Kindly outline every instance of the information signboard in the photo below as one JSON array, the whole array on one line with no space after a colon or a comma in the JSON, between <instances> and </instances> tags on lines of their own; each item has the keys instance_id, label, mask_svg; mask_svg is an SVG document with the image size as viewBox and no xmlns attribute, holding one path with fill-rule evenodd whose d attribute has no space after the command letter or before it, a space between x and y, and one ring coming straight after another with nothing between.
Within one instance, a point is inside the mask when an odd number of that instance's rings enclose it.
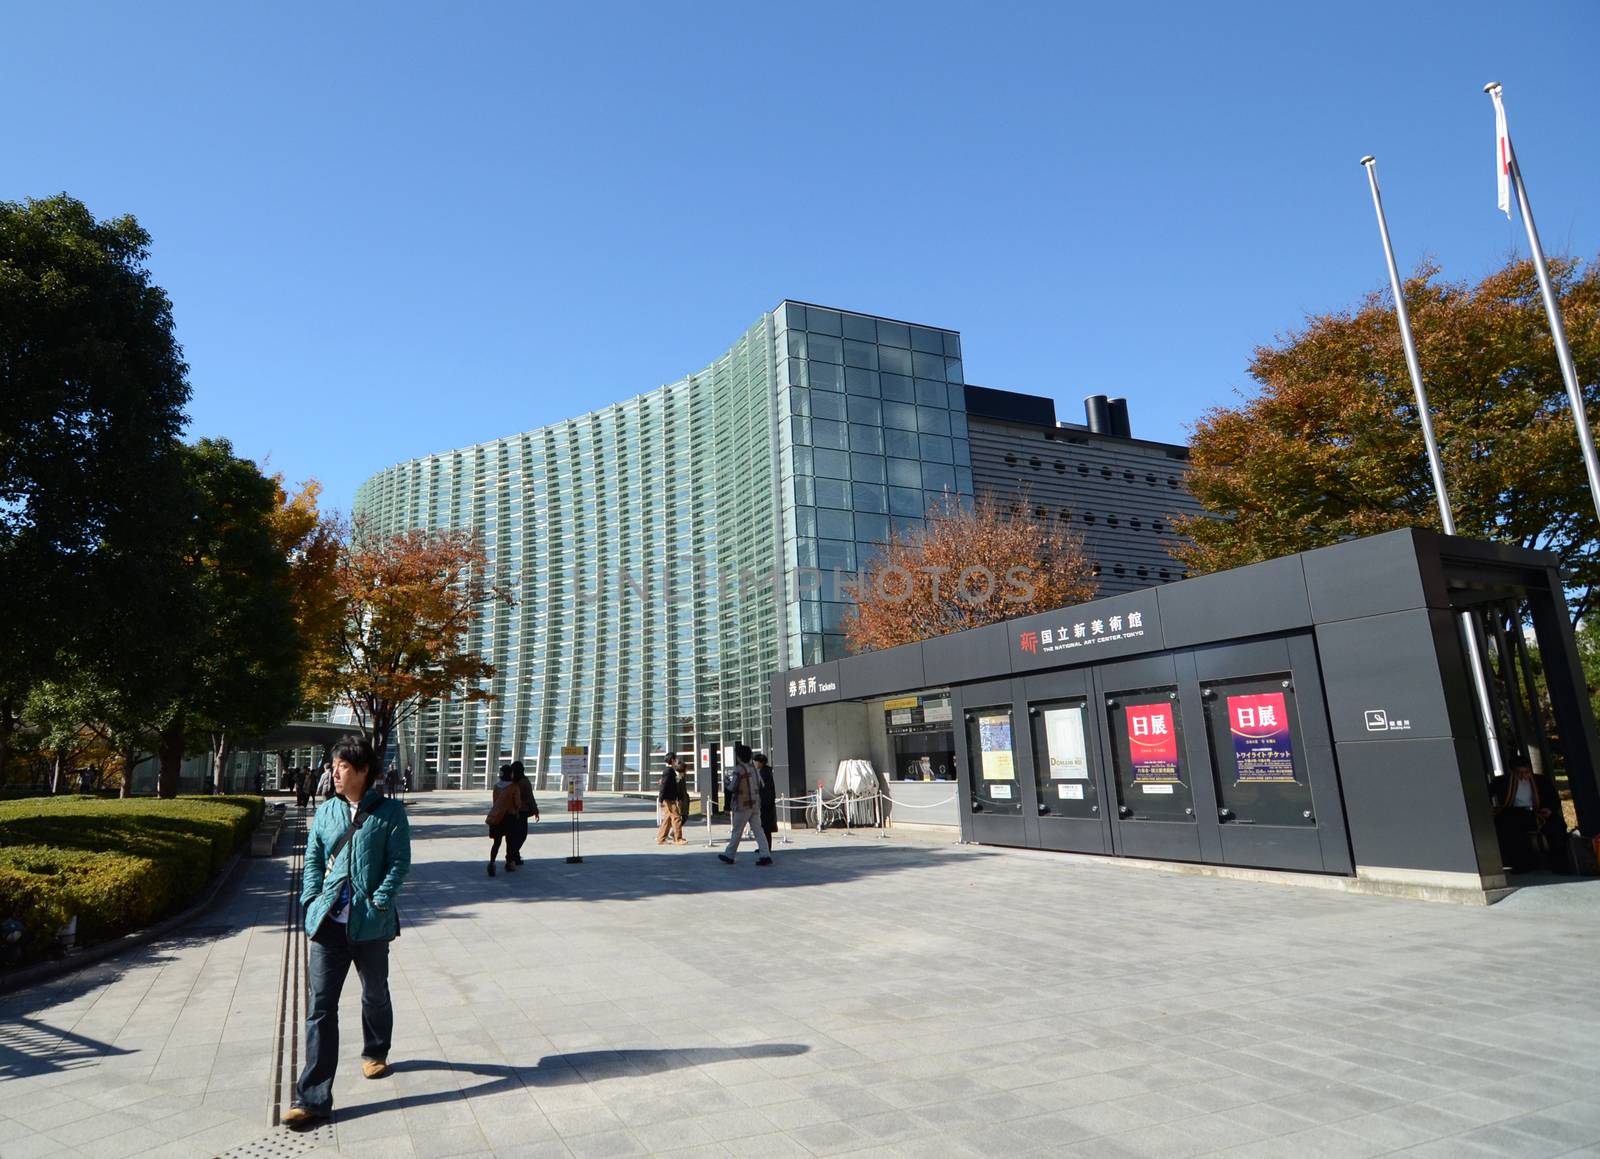
<instances>
[{"instance_id":1,"label":"information signboard","mask_svg":"<svg viewBox=\"0 0 1600 1159\"><path fill-rule=\"evenodd\" d=\"M582 812L588 772L588 746L567 746L562 748L561 761L561 775L564 789L567 795L567 811L572 812Z\"/></svg>"}]
</instances>

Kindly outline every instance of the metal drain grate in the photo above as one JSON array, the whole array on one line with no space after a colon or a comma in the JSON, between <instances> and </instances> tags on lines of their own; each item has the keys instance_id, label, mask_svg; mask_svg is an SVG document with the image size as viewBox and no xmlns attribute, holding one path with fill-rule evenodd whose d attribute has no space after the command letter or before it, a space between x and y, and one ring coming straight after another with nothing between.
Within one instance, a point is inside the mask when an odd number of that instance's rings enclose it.
<instances>
[{"instance_id":1,"label":"metal drain grate","mask_svg":"<svg viewBox=\"0 0 1600 1159\"><path fill-rule=\"evenodd\" d=\"M297 1132L284 1128L251 1142L239 1145L220 1154L217 1159L291 1159L323 1147L333 1150L337 1145L331 1123L323 1123L315 1128Z\"/></svg>"}]
</instances>

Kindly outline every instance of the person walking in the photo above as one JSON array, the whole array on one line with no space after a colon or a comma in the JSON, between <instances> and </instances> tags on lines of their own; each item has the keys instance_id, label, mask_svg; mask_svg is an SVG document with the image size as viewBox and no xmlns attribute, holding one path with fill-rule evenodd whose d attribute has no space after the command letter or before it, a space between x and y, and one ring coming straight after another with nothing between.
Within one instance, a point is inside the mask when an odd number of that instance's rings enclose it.
<instances>
[{"instance_id":1,"label":"person walking","mask_svg":"<svg viewBox=\"0 0 1600 1159\"><path fill-rule=\"evenodd\" d=\"M688 794L687 783L679 766L679 759L676 754L668 754L658 788L658 803L662 814L658 832L657 844L666 844L669 838L677 845L688 844L682 833L688 806Z\"/></svg>"},{"instance_id":2,"label":"person walking","mask_svg":"<svg viewBox=\"0 0 1600 1159\"><path fill-rule=\"evenodd\" d=\"M510 766L517 795L517 812L513 822L513 830L507 840L507 857L510 864L516 866L523 865L522 849L528 837L530 819L537 821L540 815L531 784L520 761L515 761Z\"/></svg>"},{"instance_id":3,"label":"person walking","mask_svg":"<svg viewBox=\"0 0 1600 1159\"><path fill-rule=\"evenodd\" d=\"M765 833L759 825L759 776L752 760L752 752L747 745L740 743L734 746L736 763L725 775L728 805L732 821L732 834L724 850L717 855L720 861L732 865L745 828L749 827L759 853L757 865L772 865L771 849Z\"/></svg>"},{"instance_id":4,"label":"person walking","mask_svg":"<svg viewBox=\"0 0 1600 1159\"><path fill-rule=\"evenodd\" d=\"M507 843L506 871L515 871L516 865L512 858L510 837L513 832L519 805L518 793L514 781L512 766L508 764L500 767L499 779L493 790L491 807L485 817L492 841L487 873L491 877L496 875L495 863L504 839Z\"/></svg>"},{"instance_id":5,"label":"person walking","mask_svg":"<svg viewBox=\"0 0 1600 1159\"><path fill-rule=\"evenodd\" d=\"M760 822L761 829L766 834L769 850L773 844L778 829L775 784L765 753L756 752L751 758L757 772Z\"/></svg>"},{"instance_id":6,"label":"person walking","mask_svg":"<svg viewBox=\"0 0 1600 1159\"><path fill-rule=\"evenodd\" d=\"M350 734L333 746L331 774L338 782L338 796L318 806L307 841L300 898L309 945L309 996L306 1024L306 1063L296 1082L291 1106L282 1121L300 1130L330 1116L339 1048L338 1010L341 991L353 964L362 985L362 1071L369 1080L387 1075L393 1028L393 1011L388 984L389 944L400 933L396 901L411 864L409 823L404 808L384 797L376 775L376 761L366 737Z\"/></svg>"},{"instance_id":7,"label":"person walking","mask_svg":"<svg viewBox=\"0 0 1600 1159\"><path fill-rule=\"evenodd\" d=\"M295 769L292 774L297 805L299 809L304 810L309 802L311 784L308 769Z\"/></svg>"},{"instance_id":8,"label":"person walking","mask_svg":"<svg viewBox=\"0 0 1600 1159\"><path fill-rule=\"evenodd\" d=\"M316 791L319 799L325 802L333 799L337 791L333 768L329 766L318 766L321 770L317 783Z\"/></svg>"}]
</instances>

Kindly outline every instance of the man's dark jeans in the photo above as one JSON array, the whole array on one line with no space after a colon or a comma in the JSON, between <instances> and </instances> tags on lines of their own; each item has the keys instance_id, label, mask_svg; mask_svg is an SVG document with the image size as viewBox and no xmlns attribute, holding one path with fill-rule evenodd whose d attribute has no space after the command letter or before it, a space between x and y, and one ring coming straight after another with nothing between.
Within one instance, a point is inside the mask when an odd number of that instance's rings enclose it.
<instances>
[{"instance_id":1,"label":"man's dark jeans","mask_svg":"<svg viewBox=\"0 0 1600 1159\"><path fill-rule=\"evenodd\" d=\"M306 1065L297 1082L294 1105L326 1114L332 1107L332 1086L337 1065L339 1046L338 1010L341 991L353 964L362 985L363 1058L386 1060L392 1038L393 1014L388 985L388 941L350 942L345 926L325 917L312 941L309 953L309 1004L306 1028Z\"/></svg>"}]
</instances>

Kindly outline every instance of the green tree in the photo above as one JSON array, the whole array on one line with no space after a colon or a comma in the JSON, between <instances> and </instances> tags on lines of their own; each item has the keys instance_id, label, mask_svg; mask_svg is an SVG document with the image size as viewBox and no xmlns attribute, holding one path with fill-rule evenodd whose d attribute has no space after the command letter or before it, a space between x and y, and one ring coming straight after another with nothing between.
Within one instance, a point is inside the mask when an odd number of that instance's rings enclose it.
<instances>
[{"instance_id":1,"label":"green tree","mask_svg":"<svg viewBox=\"0 0 1600 1159\"><path fill-rule=\"evenodd\" d=\"M1172 554L1196 573L1223 569L1405 526L1439 527L1436 499L1390 296L1372 293L1351 311L1311 317L1303 330L1256 352L1249 371L1261 389L1238 406L1213 408L1197 422L1191 444L1189 488L1213 515L1175 519L1175 529L1187 538ZM1600 574L1596 519L1534 272L1527 261L1513 261L1475 285L1444 281L1430 264L1404 285L1459 533L1558 553L1568 580L1575 622L1591 608ZM1557 259L1551 269L1587 404L1600 405L1600 264Z\"/></svg>"},{"instance_id":2,"label":"green tree","mask_svg":"<svg viewBox=\"0 0 1600 1159\"><path fill-rule=\"evenodd\" d=\"M158 526L176 476L175 449L190 391L167 297L145 268L151 238L131 216L97 221L82 203L65 195L0 205L0 460L0 586L13 613L0 618L0 780L28 690L84 656L117 651L111 663L149 659L165 630L150 614L146 596L160 602L165 537Z\"/></svg>"},{"instance_id":3,"label":"green tree","mask_svg":"<svg viewBox=\"0 0 1600 1159\"><path fill-rule=\"evenodd\" d=\"M1600 720L1600 626L1593 618L1583 622L1576 631L1576 640L1579 657L1592 709L1597 720Z\"/></svg>"},{"instance_id":4,"label":"green tree","mask_svg":"<svg viewBox=\"0 0 1600 1159\"><path fill-rule=\"evenodd\" d=\"M302 639L296 613L295 588L289 556L280 540L280 484L262 473L255 463L235 457L228 441L204 439L187 451L197 501L189 562L195 587L196 631L191 655L192 689L185 701L191 727L210 736L213 787L221 789L224 768L238 741L265 732L288 719L300 703Z\"/></svg>"}]
</instances>

